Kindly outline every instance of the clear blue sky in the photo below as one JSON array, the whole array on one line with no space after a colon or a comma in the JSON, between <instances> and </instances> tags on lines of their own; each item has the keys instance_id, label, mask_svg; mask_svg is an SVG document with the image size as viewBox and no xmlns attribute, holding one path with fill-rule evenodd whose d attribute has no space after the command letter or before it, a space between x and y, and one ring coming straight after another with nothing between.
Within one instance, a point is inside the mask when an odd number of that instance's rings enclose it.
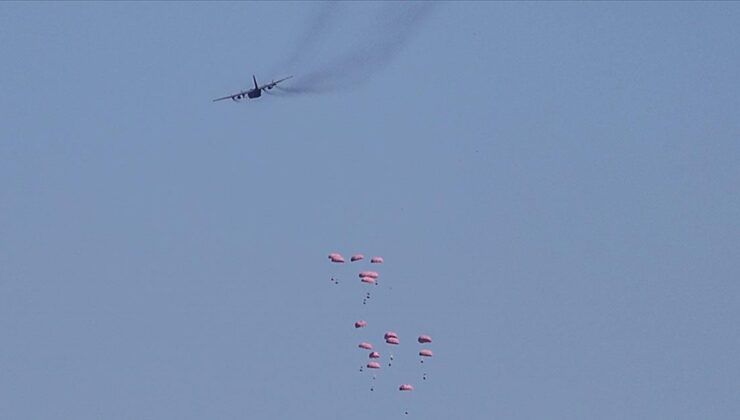
<instances>
[{"instance_id":1,"label":"clear blue sky","mask_svg":"<svg viewBox=\"0 0 740 420\"><path fill-rule=\"evenodd\" d=\"M265 81L302 68L280 69L320 5L305 3L0 3L0 419L370 419L403 417L433 419L736 419L740 410L740 24L739 3L439 3L385 66L365 67L366 77L352 89L314 95L272 96L238 104L210 100L248 86L251 73ZM424 331L435 338L429 379L408 396L386 388L369 393L367 377L357 372L359 332L350 325L360 316L369 319L368 335L394 328L405 339L399 351L415 351L411 338ZM380 29L357 38L348 35L369 22L368 5L351 4L332 21L337 31L320 42L316 62L386 35ZM330 251L384 255L383 283L365 307L351 267L332 267L325 257ZM382 379L390 386L405 379L400 369ZM418 376L418 362L412 357L404 370ZM335 273L351 280L335 286L327 278Z\"/></svg>"}]
</instances>

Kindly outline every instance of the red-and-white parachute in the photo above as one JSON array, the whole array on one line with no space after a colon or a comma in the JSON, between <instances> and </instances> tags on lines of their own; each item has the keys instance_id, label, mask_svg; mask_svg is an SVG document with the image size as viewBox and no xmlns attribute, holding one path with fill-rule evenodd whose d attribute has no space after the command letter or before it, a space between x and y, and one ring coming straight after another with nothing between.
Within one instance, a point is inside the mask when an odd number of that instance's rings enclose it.
<instances>
[{"instance_id":1,"label":"red-and-white parachute","mask_svg":"<svg viewBox=\"0 0 740 420\"><path fill-rule=\"evenodd\" d=\"M421 349L423 350L419 351L419 356L426 357L431 357L433 356L433 352L431 350L427 349Z\"/></svg>"},{"instance_id":2,"label":"red-and-white parachute","mask_svg":"<svg viewBox=\"0 0 740 420\"><path fill-rule=\"evenodd\" d=\"M371 277L361 277L361 282L370 284L374 284L376 283L376 279Z\"/></svg>"},{"instance_id":3,"label":"red-and-white parachute","mask_svg":"<svg viewBox=\"0 0 740 420\"><path fill-rule=\"evenodd\" d=\"M329 260L334 263L344 263L345 261L342 255L338 253L330 253L328 256Z\"/></svg>"}]
</instances>

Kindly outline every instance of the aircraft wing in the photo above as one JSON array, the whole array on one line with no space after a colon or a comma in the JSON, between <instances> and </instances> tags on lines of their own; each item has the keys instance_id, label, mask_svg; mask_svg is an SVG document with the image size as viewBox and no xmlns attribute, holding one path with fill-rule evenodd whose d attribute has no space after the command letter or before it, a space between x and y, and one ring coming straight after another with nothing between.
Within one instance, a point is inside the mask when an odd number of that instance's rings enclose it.
<instances>
[{"instance_id":1,"label":"aircraft wing","mask_svg":"<svg viewBox=\"0 0 740 420\"><path fill-rule=\"evenodd\" d=\"M242 93L236 93L238 94L234 94L222 97L215 99L213 99L213 102L229 99L233 99L232 100L239 96L241 96L244 94Z\"/></svg>"},{"instance_id":2,"label":"aircraft wing","mask_svg":"<svg viewBox=\"0 0 740 420\"><path fill-rule=\"evenodd\" d=\"M292 75L276 81L273 81L260 87L260 89L264 90L265 89L271 89L277 85L278 84L293 77Z\"/></svg>"}]
</instances>

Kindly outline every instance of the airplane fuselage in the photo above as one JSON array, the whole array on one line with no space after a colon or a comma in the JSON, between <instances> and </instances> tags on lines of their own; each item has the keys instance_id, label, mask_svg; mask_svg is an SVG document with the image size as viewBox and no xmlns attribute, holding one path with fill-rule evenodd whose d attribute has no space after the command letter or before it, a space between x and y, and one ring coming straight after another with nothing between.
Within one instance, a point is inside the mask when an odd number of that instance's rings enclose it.
<instances>
[{"instance_id":1,"label":"airplane fuselage","mask_svg":"<svg viewBox=\"0 0 740 420\"><path fill-rule=\"evenodd\" d=\"M219 101L227 99L231 99L236 102L237 102L247 97L251 99L258 98L262 96L262 90L270 90L274 88L277 84L282 82L293 77L294 76L290 76L276 81L274 80L271 82L261 86L257 82L256 77L253 75L254 88L247 90L242 90L238 93L231 95L226 96L219 98L213 100L213 102Z\"/></svg>"},{"instance_id":2,"label":"airplane fuselage","mask_svg":"<svg viewBox=\"0 0 740 420\"><path fill-rule=\"evenodd\" d=\"M238 101L247 97L251 99L260 97L262 92L261 93L261 89L251 89L247 91L242 91L241 93L236 95L232 97L232 100L237 101Z\"/></svg>"}]
</instances>

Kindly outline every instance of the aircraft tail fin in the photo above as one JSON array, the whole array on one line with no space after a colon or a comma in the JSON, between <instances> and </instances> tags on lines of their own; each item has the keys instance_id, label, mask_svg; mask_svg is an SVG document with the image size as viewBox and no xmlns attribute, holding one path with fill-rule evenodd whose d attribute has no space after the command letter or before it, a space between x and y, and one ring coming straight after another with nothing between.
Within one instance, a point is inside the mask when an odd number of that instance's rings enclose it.
<instances>
[{"instance_id":1,"label":"aircraft tail fin","mask_svg":"<svg viewBox=\"0 0 740 420\"><path fill-rule=\"evenodd\" d=\"M257 83L255 75L253 75L253 80L255 89L259 89L258 83Z\"/></svg>"}]
</instances>

